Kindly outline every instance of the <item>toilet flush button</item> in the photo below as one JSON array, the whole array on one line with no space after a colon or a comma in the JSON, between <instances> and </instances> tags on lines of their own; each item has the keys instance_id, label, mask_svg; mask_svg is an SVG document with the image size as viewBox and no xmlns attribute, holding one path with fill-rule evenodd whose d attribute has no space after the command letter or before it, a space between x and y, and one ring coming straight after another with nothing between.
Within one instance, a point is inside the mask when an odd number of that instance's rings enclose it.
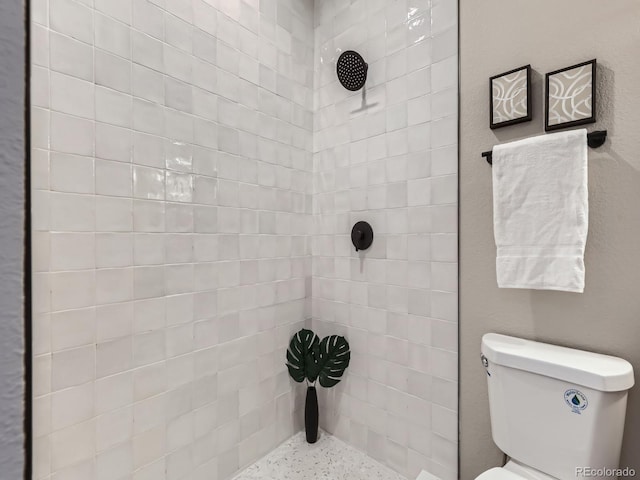
<instances>
[{"instance_id":1,"label":"toilet flush button","mask_svg":"<svg viewBox=\"0 0 640 480\"><path fill-rule=\"evenodd\" d=\"M480 356L482 364L485 368L486 372L488 376L491 376L490 372L488 370L488 366L489 364L488 360L484 354L480 354L482 355Z\"/></svg>"},{"instance_id":2,"label":"toilet flush button","mask_svg":"<svg viewBox=\"0 0 640 480\"><path fill-rule=\"evenodd\" d=\"M487 368L488 366L488 360L485 355L481 355L481 360L484 367Z\"/></svg>"}]
</instances>

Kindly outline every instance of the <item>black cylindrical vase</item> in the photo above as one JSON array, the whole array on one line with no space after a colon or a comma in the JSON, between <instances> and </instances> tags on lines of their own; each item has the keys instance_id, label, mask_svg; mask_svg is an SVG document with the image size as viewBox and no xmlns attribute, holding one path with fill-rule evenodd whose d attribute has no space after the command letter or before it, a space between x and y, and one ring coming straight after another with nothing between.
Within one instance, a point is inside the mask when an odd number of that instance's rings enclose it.
<instances>
[{"instance_id":1,"label":"black cylindrical vase","mask_svg":"<svg viewBox=\"0 0 640 480\"><path fill-rule=\"evenodd\" d=\"M305 409L305 425L307 442L312 444L316 442L318 438L318 433L319 413L317 393L315 386L309 386L307 390Z\"/></svg>"}]
</instances>

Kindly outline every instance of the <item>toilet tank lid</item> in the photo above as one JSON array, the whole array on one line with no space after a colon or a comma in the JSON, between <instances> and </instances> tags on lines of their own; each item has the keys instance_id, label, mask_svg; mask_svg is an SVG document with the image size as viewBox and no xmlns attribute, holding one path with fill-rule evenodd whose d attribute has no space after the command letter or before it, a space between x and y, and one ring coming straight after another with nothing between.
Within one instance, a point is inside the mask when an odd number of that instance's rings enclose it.
<instances>
[{"instance_id":1,"label":"toilet tank lid","mask_svg":"<svg viewBox=\"0 0 640 480\"><path fill-rule=\"evenodd\" d=\"M512 368L530 372L562 380L604 392L611 392L629 390L634 384L633 367L629 362L621 358L554 345L537 342L489 332L482 337L482 353L490 362Z\"/></svg>"}]
</instances>

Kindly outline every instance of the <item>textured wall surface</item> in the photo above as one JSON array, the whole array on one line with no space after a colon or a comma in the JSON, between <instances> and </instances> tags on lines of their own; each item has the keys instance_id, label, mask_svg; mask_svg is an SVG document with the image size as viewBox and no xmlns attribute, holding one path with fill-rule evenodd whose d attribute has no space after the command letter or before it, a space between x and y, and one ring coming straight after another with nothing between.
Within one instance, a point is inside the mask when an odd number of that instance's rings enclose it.
<instances>
[{"instance_id":1,"label":"textured wall surface","mask_svg":"<svg viewBox=\"0 0 640 480\"><path fill-rule=\"evenodd\" d=\"M4 478L18 479L22 477L24 462L23 410L24 380L23 355L24 351L23 308L24 205L25 139L24 111L25 89L25 33L24 29L25 6L22 0L8 0L0 2L0 305L0 474Z\"/></svg>"},{"instance_id":2,"label":"textured wall surface","mask_svg":"<svg viewBox=\"0 0 640 480\"><path fill-rule=\"evenodd\" d=\"M352 363L344 381L331 391L321 390L323 427L412 479L423 468L446 480L457 478L457 10L457 2L452 0L367 0L351 1L316 1L315 59L314 175L315 179L313 263L313 327L322 336L336 332L347 336L352 346ZM366 92L348 92L336 79L336 62L342 50L358 50L369 64ZM376 235L371 249L356 254L349 237L353 223L362 220L370 222Z\"/></svg>"},{"instance_id":3,"label":"textured wall surface","mask_svg":"<svg viewBox=\"0 0 640 480\"><path fill-rule=\"evenodd\" d=\"M461 479L471 480L484 470L500 464L502 457L491 440L485 375L479 360L481 335L493 331L620 356L630 361L636 369L636 381L640 380L640 294L640 250L637 245L640 232L640 136L637 131L640 120L640 68L637 61L640 42L640 5L634 0L603 3L597 0L541 1L536 2L487 0L482 2L461 1L461 154L460 158L461 218ZM479 154L498 143L543 133L543 83L544 73L597 57L599 65L598 123L588 129L608 129L609 136L603 148L589 151L590 227L586 250L586 286L584 294L500 289L496 287L495 246L493 237L491 169ZM530 63L534 71L534 120L527 124L490 131L489 126L488 80L491 76ZM640 386L630 393L622 463L640 470L640 459L637 454L640 441Z\"/></svg>"},{"instance_id":4,"label":"textured wall surface","mask_svg":"<svg viewBox=\"0 0 640 480\"><path fill-rule=\"evenodd\" d=\"M300 404L284 364L284 353L292 333L310 316L310 252L312 169L313 10L311 1L111 0L33 0L33 143L35 363L35 479L80 478L84 479L223 480L267 452L299 429L295 414Z\"/></svg>"}]
</instances>

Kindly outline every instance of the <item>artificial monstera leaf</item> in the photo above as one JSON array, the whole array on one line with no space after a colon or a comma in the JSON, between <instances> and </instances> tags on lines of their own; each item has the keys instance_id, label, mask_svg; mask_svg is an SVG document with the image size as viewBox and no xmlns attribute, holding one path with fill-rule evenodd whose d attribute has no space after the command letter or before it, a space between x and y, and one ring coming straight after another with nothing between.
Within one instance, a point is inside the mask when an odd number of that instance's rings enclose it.
<instances>
[{"instance_id":1,"label":"artificial monstera leaf","mask_svg":"<svg viewBox=\"0 0 640 480\"><path fill-rule=\"evenodd\" d=\"M341 336L333 335L324 338L319 345L313 347L312 352L312 358L313 362L308 366L308 373L307 378L312 382L319 381L320 385L326 388L332 387L339 383L350 361L350 348L346 339Z\"/></svg>"},{"instance_id":2,"label":"artificial monstera leaf","mask_svg":"<svg viewBox=\"0 0 640 480\"><path fill-rule=\"evenodd\" d=\"M303 329L294 335L290 343L289 349L287 351L287 367L292 378L297 382L303 382L307 377L307 373L311 360L311 353L314 348L318 347L320 341L314 331Z\"/></svg>"}]
</instances>

